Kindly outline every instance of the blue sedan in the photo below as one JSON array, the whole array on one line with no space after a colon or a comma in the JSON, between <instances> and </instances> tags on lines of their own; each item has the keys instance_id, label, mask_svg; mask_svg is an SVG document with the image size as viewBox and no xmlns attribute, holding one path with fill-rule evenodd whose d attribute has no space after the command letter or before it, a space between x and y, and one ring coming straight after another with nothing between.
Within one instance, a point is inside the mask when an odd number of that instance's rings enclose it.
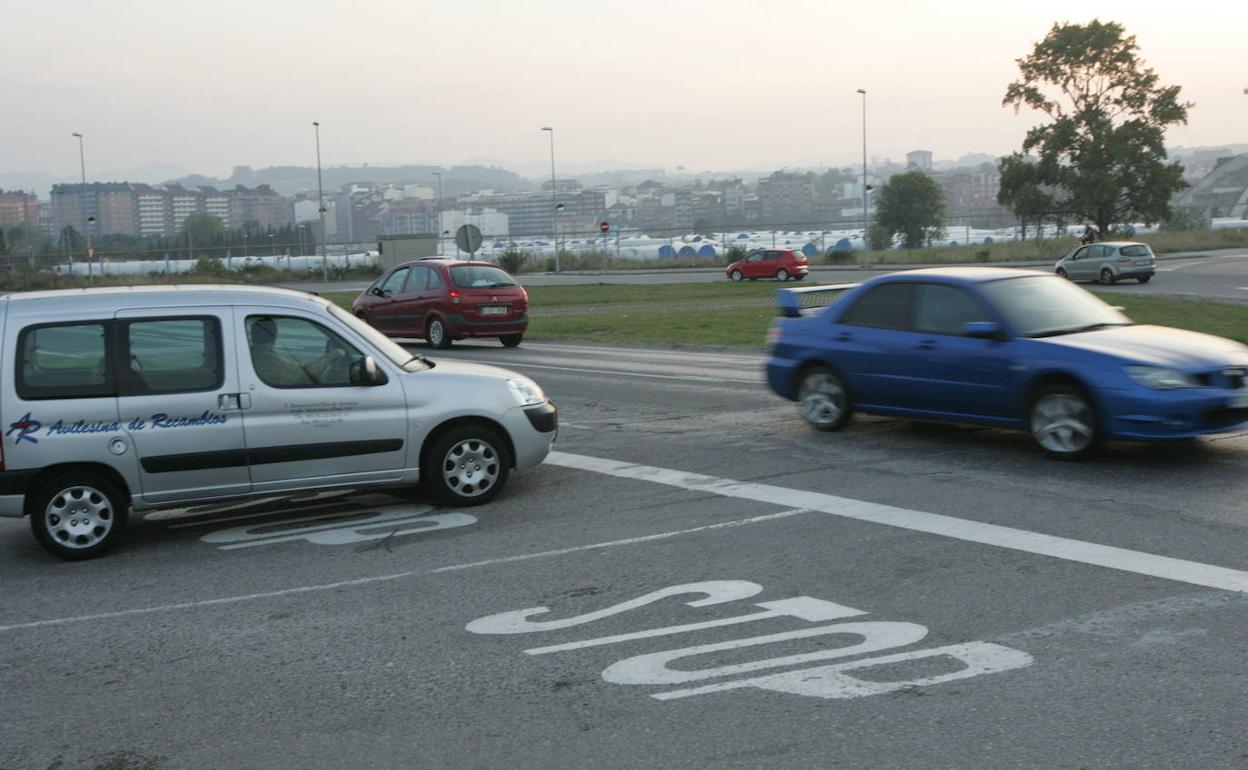
<instances>
[{"instance_id":1,"label":"blue sedan","mask_svg":"<svg viewBox=\"0 0 1248 770\"><path fill-rule=\"evenodd\" d=\"M843 428L854 412L974 423L1029 430L1048 455L1072 460L1089 454L1104 440L1166 441L1248 428L1248 346L1223 338L1171 328L1137 324L1090 293L1054 275L1002 268L941 268L894 273L859 284L779 290L777 300L783 315L769 332L768 384L778 395L798 402L802 416L820 431ZM832 301L813 310L803 307L823 293Z\"/></svg>"}]
</instances>

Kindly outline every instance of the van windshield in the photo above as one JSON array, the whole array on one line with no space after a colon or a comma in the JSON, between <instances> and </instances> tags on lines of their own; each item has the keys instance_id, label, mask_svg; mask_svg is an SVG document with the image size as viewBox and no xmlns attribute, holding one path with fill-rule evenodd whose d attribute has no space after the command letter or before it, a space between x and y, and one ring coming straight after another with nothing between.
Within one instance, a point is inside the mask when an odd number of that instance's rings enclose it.
<instances>
[{"instance_id":1,"label":"van windshield","mask_svg":"<svg viewBox=\"0 0 1248 770\"><path fill-rule=\"evenodd\" d=\"M413 355L403 347L386 336L367 323L332 303L326 303L330 314L347 325L354 331L364 338L380 353L396 365L408 371L421 371L432 367L422 357Z\"/></svg>"}]
</instances>

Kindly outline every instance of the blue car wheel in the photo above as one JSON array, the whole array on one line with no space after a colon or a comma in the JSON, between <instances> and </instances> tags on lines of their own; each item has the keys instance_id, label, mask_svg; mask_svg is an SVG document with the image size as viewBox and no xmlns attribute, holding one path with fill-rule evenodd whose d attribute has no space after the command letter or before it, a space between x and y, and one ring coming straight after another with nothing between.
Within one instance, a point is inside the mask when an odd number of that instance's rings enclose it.
<instances>
[{"instance_id":1,"label":"blue car wheel","mask_svg":"<svg viewBox=\"0 0 1248 770\"><path fill-rule=\"evenodd\" d=\"M1032 435L1043 451L1051 458L1072 460L1084 458L1095 450L1100 439L1095 412L1089 399L1079 388L1069 385L1053 385L1040 391L1032 403L1029 422Z\"/></svg>"},{"instance_id":2,"label":"blue car wheel","mask_svg":"<svg viewBox=\"0 0 1248 770\"><path fill-rule=\"evenodd\" d=\"M847 389L839 376L828 368L816 367L806 371L799 384L798 399L800 414L815 428L822 431L835 431L843 427L849 420L852 414L852 408Z\"/></svg>"}]
</instances>

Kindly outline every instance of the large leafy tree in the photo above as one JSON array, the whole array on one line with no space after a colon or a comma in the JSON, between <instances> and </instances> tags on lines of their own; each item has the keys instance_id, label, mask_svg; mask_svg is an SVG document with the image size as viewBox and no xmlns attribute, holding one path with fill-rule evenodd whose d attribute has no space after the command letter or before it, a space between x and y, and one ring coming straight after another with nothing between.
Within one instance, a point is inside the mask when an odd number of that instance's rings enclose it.
<instances>
[{"instance_id":1,"label":"large leafy tree","mask_svg":"<svg viewBox=\"0 0 1248 770\"><path fill-rule=\"evenodd\" d=\"M224 225L218 217L205 212L195 212L186 217L181 229L181 234L184 239L188 234L195 244L206 245L217 243L224 234Z\"/></svg>"},{"instance_id":2,"label":"large leafy tree","mask_svg":"<svg viewBox=\"0 0 1248 770\"><path fill-rule=\"evenodd\" d=\"M890 235L900 235L905 248L920 248L944 233L943 224L945 216L945 201L943 191L935 181L925 173L916 170L893 176L877 193L875 223L883 231Z\"/></svg>"},{"instance_id":3,"label":"large leafy tree","mask_svg":"<svg viewBox=\"0 0 1248 770\"><path fill-rule=\"evenodd\" d=\"M1047 206L1079 219L1094 222L1103 234L1114 224L1138 219L1153 223L1168 218L1171 195L1185 187L1180 163L1167 163L1163 137L1167 126L1186 123L1189 104L1180 100L1180 86L1162 86L1158 75L1142 61L1136 41L1120 24L1095 20L1086 25L1057 23L1027 57L1017 60L1021 77L1008 87L1003 105L1035 109L1049 119L1028 131L1020 154L1036 158L1033 166L1017 155L1002 160L1002 188L1021 191L1027 184L1050 188ZM1041 198L1013 194L1005 198L1031 217Z\"/></svg>"}]
</instances>

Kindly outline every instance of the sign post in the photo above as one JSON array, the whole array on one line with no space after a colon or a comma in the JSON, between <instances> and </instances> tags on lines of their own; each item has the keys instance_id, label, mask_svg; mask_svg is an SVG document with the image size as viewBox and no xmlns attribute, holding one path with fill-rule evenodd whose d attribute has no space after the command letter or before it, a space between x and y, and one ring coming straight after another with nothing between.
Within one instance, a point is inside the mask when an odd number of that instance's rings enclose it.
<instances>
[{"instance_id":1,"label":"sign post","mask_svg":"<svg viewBox=\"0 0 1248 770\"><path fill-rule=\"evenodd\" d=\"M610 228L609 221L603 220L599 225L600 232L602 233L604 240L603 257L604 255L604 271L608 273L610 268L609 261L609 246L608 235Z\"/></svg>"},{"instance_id":2,"label":"sign post","mask_svg":"<svg viewBox=\"0 0 1248 770\"><path fill-rule=\"evenodd\" d=\"M468 253L470 260L477 249L480 248L482 241L482 234L477 226L470 224L465 224L458 228L455 236L456 244L459 249Z\"/></svg>"}]
</instances>

